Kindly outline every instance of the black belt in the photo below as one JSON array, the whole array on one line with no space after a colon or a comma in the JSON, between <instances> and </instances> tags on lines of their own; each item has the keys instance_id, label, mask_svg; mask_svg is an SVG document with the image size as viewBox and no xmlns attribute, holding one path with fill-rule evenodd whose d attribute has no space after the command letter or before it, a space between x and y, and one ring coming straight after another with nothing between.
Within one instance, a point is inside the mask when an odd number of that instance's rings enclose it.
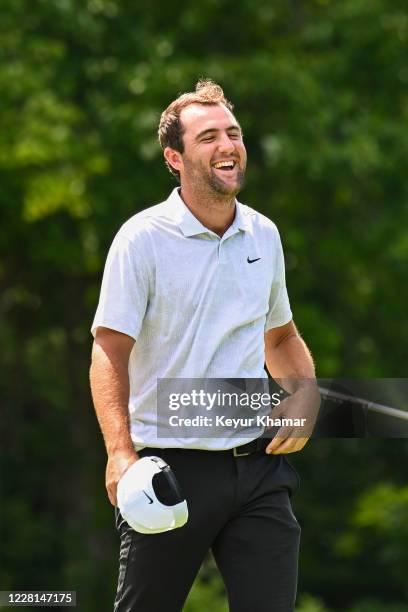
<instances>
[{"instance_id":1,"label":"black belt","mask_svg":"<svg viewBox=\"0 0 408 612\"><path fill-rule=\"evenodd\" d=\"M234 457L246 456L258 451L265 450L271 441L271 438L266 438L260 437L246 444L232 449Z\"/></svg>"}]
</instances>

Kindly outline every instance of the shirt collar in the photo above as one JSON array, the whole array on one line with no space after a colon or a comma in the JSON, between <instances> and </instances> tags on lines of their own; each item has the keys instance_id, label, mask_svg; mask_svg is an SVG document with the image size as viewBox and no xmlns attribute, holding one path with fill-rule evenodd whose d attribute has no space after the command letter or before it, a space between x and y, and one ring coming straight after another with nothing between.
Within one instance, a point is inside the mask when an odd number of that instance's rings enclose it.
<instances>
[{"instance_id":1,"label":"shirt collar","mask_svg":"<svg viewBox=\"0 0 408 612\"><path fill-rule=\"evenodd\" d=\"M208 233L210 230L206 227L196 218L183 201L179 193L179 189L177 186L171 193L167 201L170 205L175 221L179 226L184 235L188 237L204 233ZM229 229L235 229L244 231L248 229L247 222L242 210L242 205L235 199L236 206L235 209L235 217L233 222Z\"/></svg>"}]
</instances>

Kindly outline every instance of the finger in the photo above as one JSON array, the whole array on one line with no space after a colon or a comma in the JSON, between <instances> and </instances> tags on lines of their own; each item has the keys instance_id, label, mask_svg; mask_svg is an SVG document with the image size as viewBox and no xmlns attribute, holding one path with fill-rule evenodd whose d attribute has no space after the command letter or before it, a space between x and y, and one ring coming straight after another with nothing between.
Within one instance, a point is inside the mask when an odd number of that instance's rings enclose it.
<instances>
[{"instance_id":1,"label":"finger","mask_svg":"<svg viewBox=\"0 0 408 612\"><path fill-rule=\"evenodd\" d=\"M278 431L276 435L266 449L266 453L271 453L275 451L287 438L289 438L293 430L287 427L281 427Z\"/></svg>"},{"instance_id":2,"label":"finger","mask_svg":"<svg viewBox=\"0 0 408 612\"><path fill-rule=\"evenodd\" d=\"M285 442L286 438L279 436L275 436L273 440L267 447L265 451L268 454L274 453L279 446Z\"/></svg>"},{"instance_id":3,"label":"finger","mask_svg":"<svg viewBox=\"0 0 408 612\"><path fill-rule=\"evenodd\" d=\"M304 447L308 440L308 438L291 437L285 440L278 448L273 454L286 454L300 451Z\"/></svg>"},{"instance_id":4,"label":"finger","mask_svg":"<svg viewBox=\"0 0 408 612\"><path fill-rule=\"evenodd\" d=\"M279 417L284 416L286 410L286 406L285 403L282 402L280 405L273 408L270 413L270 416L274 419L281 418Z\"/></svg>"}]
</instances>

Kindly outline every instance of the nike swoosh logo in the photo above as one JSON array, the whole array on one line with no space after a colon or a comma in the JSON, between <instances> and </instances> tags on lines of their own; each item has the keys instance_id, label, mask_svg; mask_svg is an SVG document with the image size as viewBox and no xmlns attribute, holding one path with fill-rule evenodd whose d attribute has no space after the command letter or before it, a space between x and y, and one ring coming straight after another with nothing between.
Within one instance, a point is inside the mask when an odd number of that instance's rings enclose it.
<instances>
[{"instance_id":1,"label":"nike swoosh logo","mask_svg":"<svg viewBox=\"0 0 408 612\"><path fill-rule=\"evenodd\" d=\"M250 264L255 262L261 259L260 257L255 259L250 259L248 256L247 258L247 262Z\"/></svg>"},{"instance_id":2,"label":"nike swoosh logo","mask_svg":"<svg viewBox=\"0 0 408 612\"><path fill-rule=\"evenodd\" d=\"M151 504L153 503L153 499L143 490L144 495L145 494L149 501L148 503Z\"/></svg>"}]
</instances>

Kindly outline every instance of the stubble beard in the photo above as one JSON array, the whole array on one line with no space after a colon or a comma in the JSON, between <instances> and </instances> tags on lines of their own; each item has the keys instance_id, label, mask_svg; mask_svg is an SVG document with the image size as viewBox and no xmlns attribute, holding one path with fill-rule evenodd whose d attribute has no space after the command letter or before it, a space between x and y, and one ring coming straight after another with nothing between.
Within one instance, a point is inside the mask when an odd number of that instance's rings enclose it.
<instances>
[{"instance_id":1,"label":"stubble beard","mask_svg":"<svg viewBox=\"0 0 408 612\"><path fill-rule=\"evenodd\" d=\"M218 195L226 197L234 197L240 192L244 185L245 181L245 171L240 169L237 175L237 182L236 187L229 187L220 179L214 173L210 173L207 177L208 183L211 187Z\"/></svg>"},{"instance_id":2,"label":"stubble beard","mask_svg":"<svg viewBox=\"0 0 408 612\"><path fill-rule=\"evenodd\" d=\"M212 172L208 172L202 165L198 166L185 159L185 163L191 182L194 186L195 191L209 198L215 199L221 202L225 202L229 203L241 190L245 183L245 169L239 169L237 177L237 182L235 187L230 187Z\"/></svg>"}]
</instances>

